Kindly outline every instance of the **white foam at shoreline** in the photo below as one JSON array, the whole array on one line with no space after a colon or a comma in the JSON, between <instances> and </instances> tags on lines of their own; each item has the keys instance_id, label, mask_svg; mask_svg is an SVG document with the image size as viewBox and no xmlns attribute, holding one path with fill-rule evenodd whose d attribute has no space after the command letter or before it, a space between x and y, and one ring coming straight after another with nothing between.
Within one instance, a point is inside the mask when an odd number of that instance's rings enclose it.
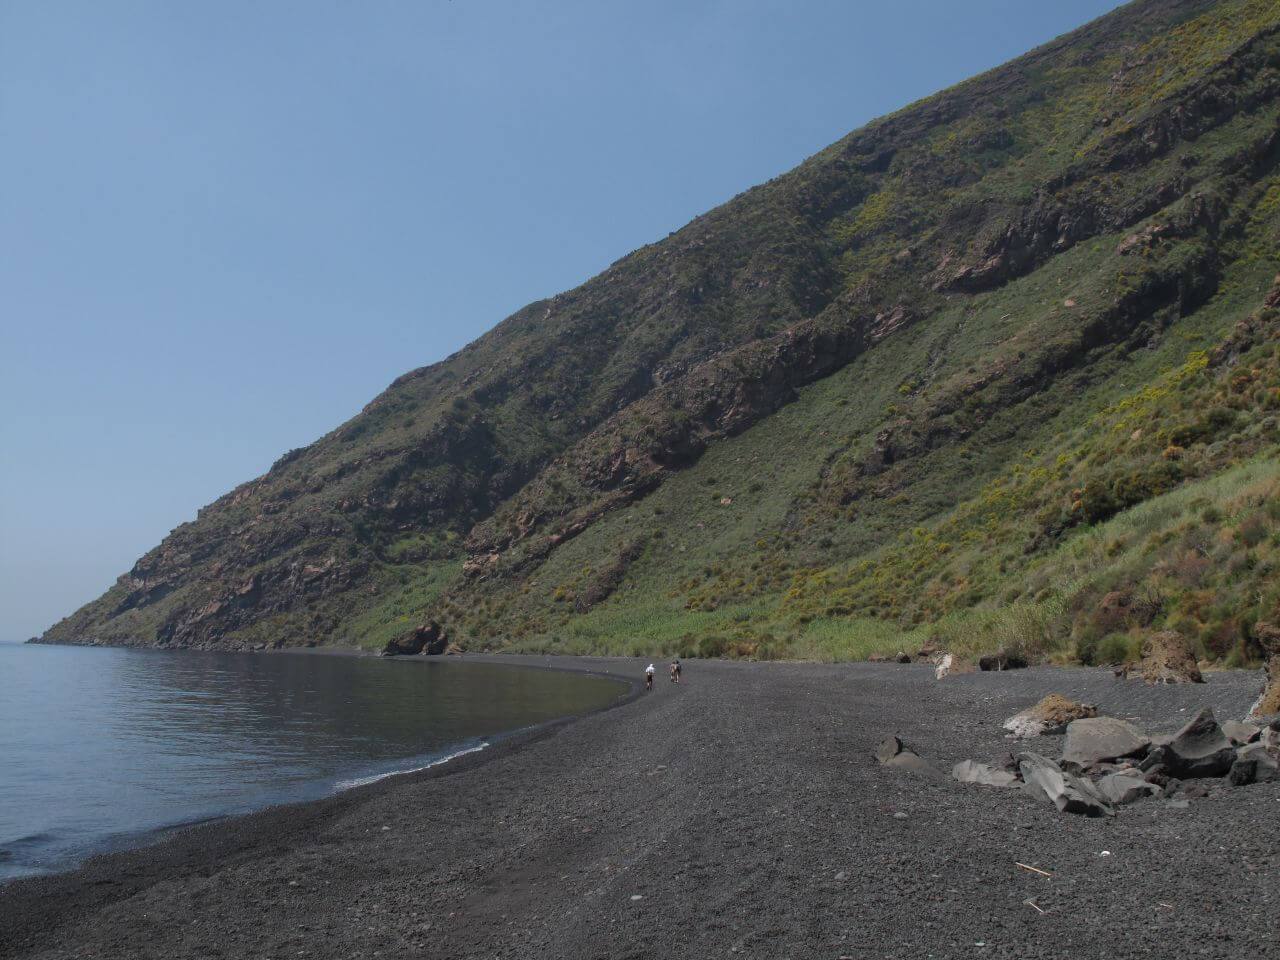
<instances>
[{"instance_id":1,"label":"white foam at shoreline","mask_svg":"<svg viewBox=\"0 0 1280 960\"><path fill-rule=\"evenodd\" d=\"M418 767L399 769L352 780L338 782L335 786L335 792L341 792L380 781L389 777L418 772L443 764L462 756L481 751L487 748L488 743L483 743L479 745L460 750L437 759Z\"/></svg>"}]
</instances>

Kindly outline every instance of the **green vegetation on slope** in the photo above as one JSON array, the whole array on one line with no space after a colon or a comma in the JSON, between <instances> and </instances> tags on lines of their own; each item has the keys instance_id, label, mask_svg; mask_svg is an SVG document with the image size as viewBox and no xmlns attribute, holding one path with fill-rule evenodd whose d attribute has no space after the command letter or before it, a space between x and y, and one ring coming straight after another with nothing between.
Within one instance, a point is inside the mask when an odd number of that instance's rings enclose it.
<instances>
[{"instance_id":1,"label":"green vegetation on slope","mask_svg":"<svg viewBox=\"0 0 1280 960\"><path fill-rule=\"evenodd\" d=\"M1129 656L1144 630L1171 626L1191 635L1209 659L1250 660L1254 623L1280 614L1274 590L1277 372L1273 281L1280 263L1280 7L1260 0L1140 0L1027 56L877 121L567 293L529 306L455 356L402 377L353 420L212 505L147 555L110 592L49 631L48 641L234 646L353 642L377 648L432 616L464 647L802 657L856 657L936 638L962 653L1001 647L1101 662ZM1099 612L1107 593L1127 596L1124 618Z\"/></svg>"}]
</instances>

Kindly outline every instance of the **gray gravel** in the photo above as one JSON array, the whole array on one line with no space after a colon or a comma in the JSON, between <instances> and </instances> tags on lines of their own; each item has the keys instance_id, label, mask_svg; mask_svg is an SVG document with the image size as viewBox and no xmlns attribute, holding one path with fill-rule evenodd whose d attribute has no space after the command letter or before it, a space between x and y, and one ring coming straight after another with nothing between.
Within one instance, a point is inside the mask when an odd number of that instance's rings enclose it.
<instances>
[{"instance_id":1,"label":"gray gravel","mask_svg":"<svg viewBox=\"0 0 1280 960\"><path fill-rule=\"evenodd\" d=\"M1153 688L1097 670L1044 668L934 680L928 666L759 664L689 661L678 687L660 676L654 690L619 707L424 774L398 778L328 801L208 825L144 850L98 858L75 873L0 887L0 957L790 957L794 958L1055 957L1280 957L1280 783L1225 790L1178 810L1161 801L1140 802L1109 821L1065 816L1014 791L926 780L879 766L869 756L879 740L895 732L943 767L966 757L990 761L1011 748L999 724L1050 690L1085 700L1154 732L1169 731L1206 703L1223 719L1242 717L1259 690L1258 673L1211 673L1205 685ZM639 676L642 661L531 661ZM1042 738L1031 747L1055 755L1061 738Z\"/></svg>"}]
</instances>

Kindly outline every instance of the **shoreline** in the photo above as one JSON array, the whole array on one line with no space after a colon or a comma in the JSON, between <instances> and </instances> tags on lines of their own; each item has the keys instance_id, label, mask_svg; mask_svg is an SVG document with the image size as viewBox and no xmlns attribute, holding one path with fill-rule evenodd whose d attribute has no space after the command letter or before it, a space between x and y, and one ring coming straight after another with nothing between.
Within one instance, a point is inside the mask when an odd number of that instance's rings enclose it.
<instances>
[{"instance_id":1,"label":"shoreline","mask_svg":"<svg viewBox=\"0 0 1280 960\"><path fill-rule=\"evenodd\" d=\"M446 766L480 754L489 754L511 742L531 742L554 731L557 726L623 705L641 693L640 684L625 675L589 664L565 664L550 667L544 663L518 663L499 655L450 656L447 661L440 657L384 657L354 648L293 648L273 651L213 651L219 653L254 653L298 654L429 662L472 662L528 669L548 669L603 678L626 684L626 690L609 703L594 709L491 734L478 746L464 746L465 741L448 746L443 755L426 754L403 758L405 763L435 756L417 767L374 774L369 777L338 781L329 795L267 804L258 808L176 821L128 835L120 835L75 863L60 869L0 880L0 909L6 892L19 883L70 878L99 859L127 856L161 846L188 832L277 811L286 811L325 803L351 793L402 778L430 775ZM158 652L190 652L185 650L163 650Z\"/></svg>"},{"instance_id":2,"label":"shoreline","mask_svg":"<svg viewBox=\"0 0 1280 960\"><path fill-rule=\"evenodd\" d=\"M1098 703L1102 711L1166 730L1204 702L1235 718L1256 694L1256 672L1219 673L1195 688L1148 688L1095 669L1045 667L934 680L927 665L791 664L691 661L678 687L661 677L650 695L635 682L644 660L484 655L507 664L603 674L632 684L614 706L555 722L428 770L397 775L326 798L201 824L150 846L97 856L70 873L18 879L0 888L0 957L63 957L91 951L110 956L444 956L703 956L730 953L765 956L969 956L981 940L987 956L1145 956L1170 937L1192 937L1204 956L1264 955L1280 934L1276 912L1220 892L1247 889L1280 870L1279 784L1253 786L1173 812L1154 801L1127 808L1111 823L1065 817L1008 792L918 779L878 767L868 756L879 738L896 731L941 764L1009 749L997 722L1051 689ZM1119 893L1179 907L1138 927ZM1010 868L1015 860L1047 868L1054 881ZM1021 905L1033 893L1045 915ZM1226 922L1234 940L1213 938Z\"/></svg>"}]
</instances>

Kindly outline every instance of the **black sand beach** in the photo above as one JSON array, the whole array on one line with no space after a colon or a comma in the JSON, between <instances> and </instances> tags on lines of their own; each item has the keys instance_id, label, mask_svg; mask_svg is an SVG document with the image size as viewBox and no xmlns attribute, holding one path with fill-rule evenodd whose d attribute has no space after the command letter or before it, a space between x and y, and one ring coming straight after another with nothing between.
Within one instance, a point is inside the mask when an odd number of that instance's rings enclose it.
<instances>
[{"instance_id":1,"label":"black sand beach","mask_svg":"<svg viewBox=\"0 0 1280 960\"><path fill-rule=\"evenodd\" d=\"M1192 801L1188 810L1146 800L1105 821L1065 815L1015 792L928 780L877 765L870 754L885 734L897 733L944 766L967 757L988 761L1010 749L999 723L1051 690L1098 704L1100 711L1167 732L1204 704L1224 719L1242 717L1259 689L1258 673L1211 673L1207 684L1155 688L1113 679L1109 671L1044 668L934 680L929 666L759 664L691 661L679 686L668 682L663 664L653 693L428 771L390 780L324 801L196 827L148 848L96 858L72 874L14 882L0 889L0 957L59 957L851 957L1280 957L1280 784L1255 785ZM523 662L640 677L641 661L527 658ZM1054 754L1061 741L1046 737L1038 748Z\"/></svg>"}]
</instances>

